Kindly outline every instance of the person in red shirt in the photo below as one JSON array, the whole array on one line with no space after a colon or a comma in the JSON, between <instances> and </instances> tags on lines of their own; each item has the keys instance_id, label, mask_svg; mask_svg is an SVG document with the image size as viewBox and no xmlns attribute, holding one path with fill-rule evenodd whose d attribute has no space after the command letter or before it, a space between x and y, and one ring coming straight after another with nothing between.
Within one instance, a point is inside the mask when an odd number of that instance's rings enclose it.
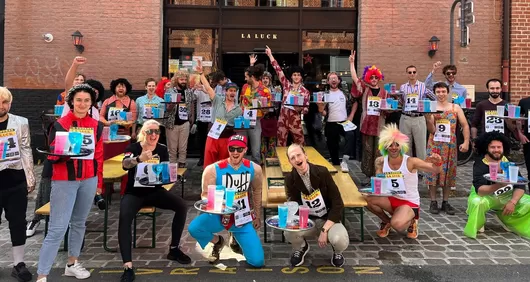
<instances>
[{"instance_id":1,"label":"person in red shirt","mask_svg":"<svg viewBox=\"0 0 530 282\"><path fill-rule=\"evenodd\" d=\"M77 260L80 254L86 228L86 220L90 211L92 201L96 192L101 192L103 185L103 143L102 138L103 124L89 116L89 111L96 101L96 94L93 88L86 84L81 84L71 88L67 96L66 102L72 110L65 116L57 120L51 130L50 137L50 150L54 150L56 143L56 136L58 132L68 132L74 130L83 132L83 148L93 150L93 153L87 156L73 159L66 157L49 156L48 160L53 164L50 218L49 230L40 251L38 267L38 281L45 281L52 267L62 241L68 227L70 228L69 235L69 255L64 274L66 276L74 276L78 279L85 279L90 277L90 272L85 269Z\"/></svg>"}]
</instances>

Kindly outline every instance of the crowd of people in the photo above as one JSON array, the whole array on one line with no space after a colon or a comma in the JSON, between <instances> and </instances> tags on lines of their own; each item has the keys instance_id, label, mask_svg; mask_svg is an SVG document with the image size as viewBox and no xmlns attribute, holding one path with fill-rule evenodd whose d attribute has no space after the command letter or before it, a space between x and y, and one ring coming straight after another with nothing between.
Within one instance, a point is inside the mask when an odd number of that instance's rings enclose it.
<instances>
[{"instance_id":1,"label":"crowd of people","mask_svg":"<svg viewBox=\"0 0 530 282\"><path fill-rule=\"evenodd\" d=\"M204 213L191 220L188 231L203 249L210 243L214 245L208 259L217 263L227 240L217 233L225 229L230 233L229 245L236 252L243 254L249 266L258 267L265 265L264 252L258 233L262 223L261 200L263 177L262 166L266 158L276 157L276 146L287 147L287 157L293 168L285 177L285 192L288 200L308 207L316 228L303 232L285 232L285 238L293 247L291 266L301 266L310 248L307 239L317 238L319 247L332 246L331 265L341 267L345 261L343 254L349 244L348 232L341 221L344 207L341 194L328 169L308 161L304 146L303 115L307 114L310 101L315 102L325 124L325 137L332 164L339 166L342 173L349 172L348 162L355 152L355 126L351 124L357 111L362 111L359 125L362 138L362 172L367 178L389 174L395 195L386 197L365 196L368 210L382 220L377 236L386 237L392 229L413 239L418 237L420 210L419 180L425 175L430 194L430 213L437 214L441 211L451 215L456 212L448 202L450 188L456 186L456 151L466 152L475 148L477 155L473 169L473 184L467 210L469 219L463 233L473 239L484 226L486 212L493 209L508 229L530 239L530 197L524 193L526 185L513 185L507 190L505 185L491 183L484 178L489 163L505 161L511 146L507 136L511 131L525 146L525 158L529 153L529 126L490 118L497 105L509 103L501 99L501 80L491 78L486 84L490 98L477 104L470 130L461 105L467 96L466 88L456 82L457 69L453 64L442 68L446 81L435 82L434 75L442 67L440 62L435 63L424 84L417 79L417 68L412 65L405 68L408 80L397 92L382 88L383 72L374 65L366 66L360 78L356 71L354 50L349 58L353 84L349 93L341 89L342 79L336 72L328 72L326 79L328 88L325 101L314 101L303 83L304 69L297 66L291 67L288 78L267 46L266 51L281 87L272 87L273 77L252 54L242 88L228 79L221 70L206 75L199 60L193 73L179 71L169 79L157 80L150 78L145 81L145 94L135 100L129 96L133 86L126 78L118 78L110 83L111 96L105 100L103 84L78 73L79 66L87 62L86 58L76 56L65 78L65 91L58 96L57 105L65 105L62 114L49 128L48 148L53 151L58 133L82 130L86 138L83 146L93 151L84 157L46 156L35 209L51 202L49 229L41 246L36 281L45 282L57 255L61 241L69 228L68 257L64 274L81 280L91 276L78 260L82 248L87 218L93 202L99 204L98 195L105 193L103 183L104 160L124 153L123 167L128 173L122 180L118 236L124 271L120 281L134 281L135 276L132 259L131 224L138 211L146 205L174 211L171 242L166 259L189 265L191 258L178 248L188 214L185 200L160 186L148 187L138 182L138 174L143 172L143 164L169 162L187 168L187 151L189 134L198 134L201 151L199 166L203 166L201 198L205 198L211 184L237 189L237 198L245 203L243 211L227 216ZM34 235L41 219L38 215L26 223L27 194L36 188L28 119L9 113L13 98L7 87L0 90L0 134L2 149L10 154L0 156L0 177L2 181L0 208L9 222L14 263L12 275L20 281L30 281L32 277L24 262L25 239ZM104 128L119 122L118 134L131 136L130 142L103 144ZM397 121L391 113L381 109L381 101L389 98L399 100L401 115ZM166 103L164 118L150 119L153 109L165 104L167 94L178 95L179 103ZM418 112L419 100L437 100L436 112ZM252 117L253 127L243 132L234 124L239 116ZM456 139L457 123L465 141L458 146ZM441 207L436 201L436 191L441 187L443 191ZM529 111L530 97L520 101L524 111ZM252 100L266 98L269 104L258 107ZM300 97L302 103L292 104L290 97ZM281 98L276 105L272 97L279 92ZM509 191L497 197L498 189ZM414 153L406 154L414 147Z\"/></svg>"}]
</instances>

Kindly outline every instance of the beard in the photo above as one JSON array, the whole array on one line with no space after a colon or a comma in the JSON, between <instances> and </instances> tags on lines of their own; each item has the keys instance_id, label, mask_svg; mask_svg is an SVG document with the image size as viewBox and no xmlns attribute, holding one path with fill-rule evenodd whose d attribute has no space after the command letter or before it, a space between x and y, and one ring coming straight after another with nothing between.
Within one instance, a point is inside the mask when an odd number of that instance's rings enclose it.
<instances>
[{"instance_id":1,"label":"beard","mask_svg":"<svg viewBox=\"0 0 530 282\"><path fill-rule=\"evenodd\" d=\"M3 112L4 111L0 111L0 118L6 117L5 116L9 113L7 111Z\"/></svg>"},{"instance_id":2,"label":"beard","mask_svg":"<svg viewBox=\"0 0 530 282\"><path fill-rule=\"evenodd\" d=\"M186 89L186 85L187 87L186 83L182 83L181 85L181 83L177 83L178 88L182 89L182 90Z\"/></svg>"},{"instance_id":3,"label":"beard","mask_svg":"<svg viewBox=\"0 0 530 282\"><path fill-rule=\"evenodd\" d=\"M490 91L489 95L491 98L496 99L500 97L500 93L493 92L492 94Z\"/></svg>"},{"instance_id":4,"label":"beard","mask_svg":"<svg viewBox=\"0 0 530 282\"><path fill-rule=\"evenodd\" d=\"M490 158L496 161L498 161L502 159L502 154L497 154L499 155L498 157L496 156L492 153L489 152L487 153Z\"/></svg>"}]
</instances>

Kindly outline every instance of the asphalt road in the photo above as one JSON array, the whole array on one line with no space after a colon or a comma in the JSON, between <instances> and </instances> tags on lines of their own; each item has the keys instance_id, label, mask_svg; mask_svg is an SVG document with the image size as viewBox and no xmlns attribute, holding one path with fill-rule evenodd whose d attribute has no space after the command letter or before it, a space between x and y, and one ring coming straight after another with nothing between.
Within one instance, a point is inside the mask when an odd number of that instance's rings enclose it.
<instances>
[{"instance_id":1,"label":"asphalt road","mask_svg":"<svg viewBox=\"0 0 530 282\"><path fill-rule=\"evenodd\" d=\"M365 266L337 268L325 266L321 267L302 267L292 268L288 267L282 268L277 267L271 268L256 269L229 267L224 271L213 267L181 268L143 268L137 269L136 281L238 281L255 282L272 281L276 282L287 281L417 281L425 282L444 281L478 281L482 282L515 281L528 281L530 276L530 265L513 265L497 266L485 265L455 266L430 266L387 266L375 267ZM119 281L122 271L118 269L91 269L93 275L85 281ZM55 282L70 281L77 281L73 278L62 276L63 269L53 269L48 279ZM17 281L10 276L11 269L0 269L0 282ZM30 269L33 273L36 269Z\"/></svg>"}]
</instances>

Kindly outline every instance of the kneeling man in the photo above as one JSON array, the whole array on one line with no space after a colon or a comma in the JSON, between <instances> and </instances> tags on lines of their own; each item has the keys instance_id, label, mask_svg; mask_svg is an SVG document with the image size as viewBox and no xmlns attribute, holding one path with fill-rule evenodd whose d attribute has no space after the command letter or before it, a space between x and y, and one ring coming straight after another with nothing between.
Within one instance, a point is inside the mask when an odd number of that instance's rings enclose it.
<instances>
[{"instance_id":1,"label":"kneeling man","mask_svg":"<svg viewBox=\"0 0 530 282\"><path fill-rule=\"evenodd\" d=\"M505 155L509 154L510 142L506 136L497 132L490 132L482 135L475 143L476 150L483 158L475 161L473 169L473 186L468 201L467 213L469 217L463 233L468 237L476 238L478 230L483 229L486 219L486 213L490 210L495 211L497 216L500 220L509 230L518 234L523 237L530 239L530 196L525 194L525 185L510 185L488 182L483 175L489 173L489 163L499 163L499 171L500 169L500 162L509 162Z\"/></svg>"},{"instance_id":2,"label":"kneeling man","mask_svg":"<svg viewBox=\"0 0 530 282\"><path fill-rule=\"evenodd\" d=\"M229 158L207 166L202 174L202 198L207 199L208 185L221 185L227 188L237 188L235 199L244 208L232 215L224 216L205 213L195 218L188 227L189 232L199 243L203 250L209 242L214 244L210 259L212 263L219 260L221 250L225 247L225 239L221 236L215 234L225 229L231 232L241 247L248 264L254 267L262 267L264 263L264 251L259 237L256 231L260 228L260 219L262 187L262 168L254 162L243 158L247 151L247 137L235 135L229 138L228 144Z\"/></svg>"},{"instance_id":3,"label":"kneeling man","mask_svg":"<svg viewBox=\"0 0 530 282\"><path fill-rule=\"evenodd\" d=\"M285 184L286 194L288 201L294 201L303 206L309 207L309 215L311 219L315 221L315 228L305 232L284 232L286 240L292 244L294 252L291 257L291 262L292 266L301 266L304 262L304 258L310 247L306 240L308 238L318 237L318 243L321 248L325 247L329 241L333 249L333 255L331 259L332 266L341 267L344 263L344 258L342 254L349 244L349 237L346 229L340 221L344 206L340 193L330 173L326 167L308 163L306 154L302 146L296 144L292 144L287 151L289 161L293 167L292 172L285 177Z\"/></svg>"},{"instance_id":4,"label":"kneeling man","mask_svg":"<svg viewBox=\"0 0 530 282\"><path fill-rule=\"evenodd\" d=\"M417 238L418 234L418 226L420 199L418 188L418 170L437 173L441 170L442 158L437 154L432 154L424 161L418 158L410 157L405 154L408 150L408 137L404 134L400 132L395 124L390 124L380 132L379 146L382 156L377 158L375 162L376 175L383 174L389 179L388 183L392 185L391 190L393 196L384 197L374 196L365 196L367 203L367 209L369 210L381 219L380 229L376 232L379 237L383 238L388 236L391 228L399 232L407 231L407 237L413 239Z\"/></svg>"}]
</instances>

